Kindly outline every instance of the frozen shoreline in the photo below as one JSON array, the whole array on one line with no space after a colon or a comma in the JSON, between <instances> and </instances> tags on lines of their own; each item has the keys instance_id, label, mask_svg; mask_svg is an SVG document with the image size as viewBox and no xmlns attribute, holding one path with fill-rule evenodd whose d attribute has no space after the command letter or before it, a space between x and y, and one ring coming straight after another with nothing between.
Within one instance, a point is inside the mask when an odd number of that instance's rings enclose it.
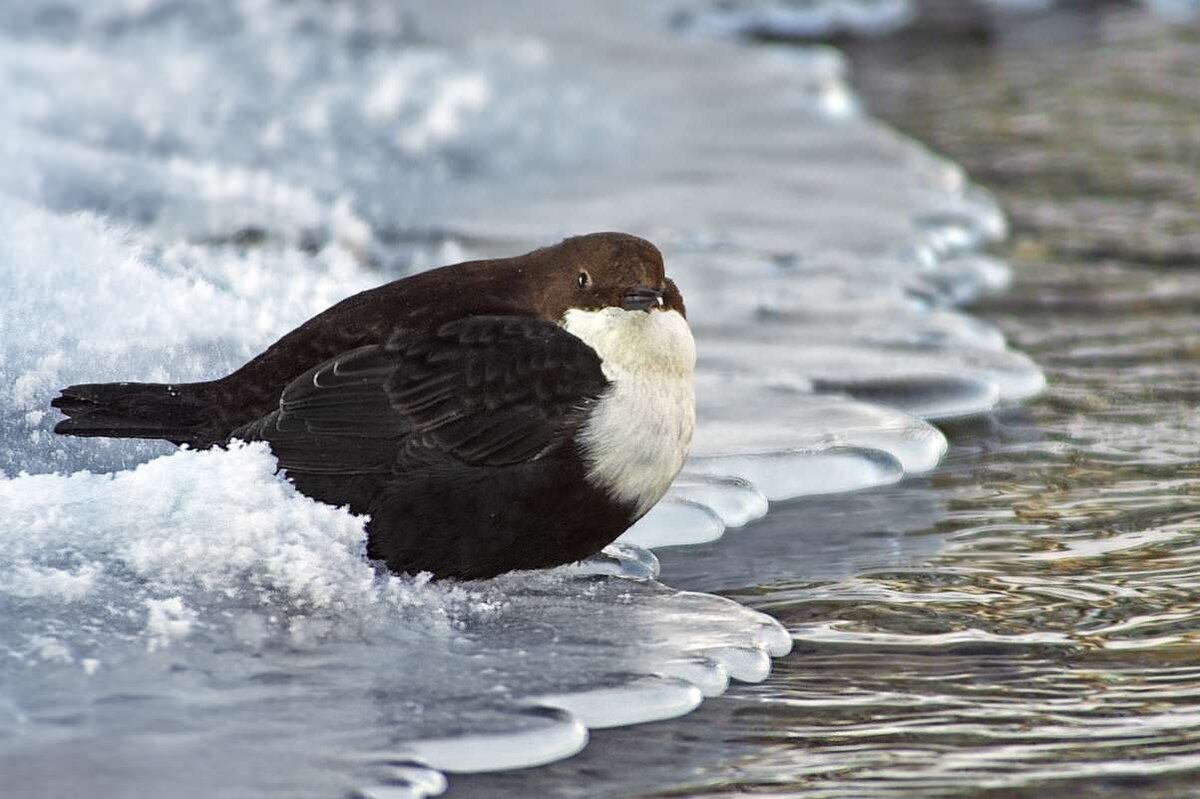
<instances>
[{"instance_id":1,"label":"frozen shoreline","mask_svg":"<svg viewBox=\"0 0 1200 799\"><path fill-rule=\"evenodd\" d=\"M762 52L672 37L663 7L615 4L593 19L559 18L536 1L474 11L472 24L504 35L462 39L468 3L427 3L407 19L351 6L330 16L322 6L252 1L188 10L165 4L78 4L68 21L8 10L0 80L18 99L0 112L0 151L16 168L0 177L0 226L14 234L0 251L3 402L0 432L0 496L19 510L0 524L0 566L18 577L0 589L0 669L20 689L0 698L0 768L64 786L83 776L54 770L64 748L102 747L115 795L142 792L162 778L141 747L148 730L181 747L172 767L271 793L276 775L206 770L203 743L235 762L310 757L316 765L287 788L319 794L333 783L407 785L414 796L439 792L442 772L517 767L568 755L586 743L586 729L674 716L723 691L729 679L759 680L790 644L776 623L721 598L678 593L653 581L652 556L632 547L578 570L515 576L481 586L438 586L377 576L361 557L361 524L346 513L305 500L274 474L273 459L259 447L194 454L152 444L54 440L46 404L57 387L83 379L196 379L226 370L339 297L433 263L519 251L559 234L614 227L653 238L685 291L701 350L696 454L671 497L626 539L658 547L710 540L767 512L767 502L886 484L935 466L946 440L927 420L976 414L1041 390L1039 369L954 305L1005 286L1006 266L973 252L1005 232L1000 212L951 165L860 114L833 50ZM267 729L280 741L237 749Z\"/></svg>"}]
</instances>

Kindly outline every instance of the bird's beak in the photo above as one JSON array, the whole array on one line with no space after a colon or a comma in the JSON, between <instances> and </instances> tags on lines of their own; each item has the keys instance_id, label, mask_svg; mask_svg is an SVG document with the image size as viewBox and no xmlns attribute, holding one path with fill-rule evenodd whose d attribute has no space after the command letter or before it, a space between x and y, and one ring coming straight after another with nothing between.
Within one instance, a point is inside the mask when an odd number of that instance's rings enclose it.
<instances>
[{"instance_id":1,"label":"bird's beak","mask_svg":"<svg viewBox=\"0 0 1200 799\"><path fill-rule=\"evenodd\" d=\"M664 304L663 290L642 286L638 286L626 291L622 299L622 309L633 311L641 310L648 311L653 308L660 307Z\"/></svg>"}]
</instances>

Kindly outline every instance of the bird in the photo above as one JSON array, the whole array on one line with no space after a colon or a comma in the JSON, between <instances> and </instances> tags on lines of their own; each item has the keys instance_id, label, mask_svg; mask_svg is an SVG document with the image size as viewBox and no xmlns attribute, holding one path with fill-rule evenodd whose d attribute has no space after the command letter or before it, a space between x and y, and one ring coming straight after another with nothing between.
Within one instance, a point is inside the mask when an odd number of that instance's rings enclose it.
<instances>
[{"instance_id":1,"label":"bird","mask_svg":"<svg viewBox=\"0 0 1200 799\"><path fill-rule=\"evenodd\" d=\"M366 516L367 556L399 574L429 573L435 579L478 580L512 571L555 567L589 558L618 537L660 500L684 464L695 426L694 374L696 351L680 289L666 276L661 252L647 240L619 232L579 235L516 257L458 263L415 274L348 297L295 328L234 372L214 381L171 384L125 382L72 385L50 403L66 416L54 428L61 435L161 439L192 448L228 447L236 442L267 442L285 477L305 496Z\"/></svg>"}]
</instances>

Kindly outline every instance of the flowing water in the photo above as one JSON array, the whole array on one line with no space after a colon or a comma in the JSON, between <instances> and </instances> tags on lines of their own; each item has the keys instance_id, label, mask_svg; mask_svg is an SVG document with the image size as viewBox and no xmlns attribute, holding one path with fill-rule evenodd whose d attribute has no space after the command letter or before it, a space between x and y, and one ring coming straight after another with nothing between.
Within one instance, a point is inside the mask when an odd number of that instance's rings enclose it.
<instances>
[{"instance_id":1,"label":"flowing water","mask_svg":"<svg viewBox=\"0 0 1200 799\"><path fill-rule=\"evenodd\" d=\"M1047 370L1048 390L1041 399L970 424L947 427L953 448L933 475L846 499L796 501L732 540L665 560L663 580L724 593L781 619L796 643L767 683L714 703L682 722L611 734L579 758L534 775L504 776L505 795L620 796L1200 796L1200 79L1200 31L1167 27L1125 6L1103 9L1069 9L996 30L989 41L935 38L918 30L892 41L861 43L849 49L857 82L873 111L962 163L972 175L996 191L1012 220L1015 281L1009 293L974 306ZM461 787L464 795L491 795L477 781Z\"/></svg>"}]
</instances>

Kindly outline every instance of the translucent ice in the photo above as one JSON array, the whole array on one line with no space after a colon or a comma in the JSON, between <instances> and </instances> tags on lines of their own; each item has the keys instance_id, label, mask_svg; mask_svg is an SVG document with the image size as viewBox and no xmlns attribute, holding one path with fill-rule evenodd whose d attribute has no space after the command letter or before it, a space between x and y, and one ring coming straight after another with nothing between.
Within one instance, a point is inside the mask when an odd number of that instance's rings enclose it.
<instances>
[{"instance_id":1,"label":"translucent ice","mask_svg":"<svg viewBox=\"0 0 1200 799\"><path fill-rule=\"evenodd\" d=\"M627 531L618 540L650 548L690 544L706 543L720 538L727 527L720 515L708 506L697 501L671 496L661 501Z\"/></svg>"}]
</instances>

